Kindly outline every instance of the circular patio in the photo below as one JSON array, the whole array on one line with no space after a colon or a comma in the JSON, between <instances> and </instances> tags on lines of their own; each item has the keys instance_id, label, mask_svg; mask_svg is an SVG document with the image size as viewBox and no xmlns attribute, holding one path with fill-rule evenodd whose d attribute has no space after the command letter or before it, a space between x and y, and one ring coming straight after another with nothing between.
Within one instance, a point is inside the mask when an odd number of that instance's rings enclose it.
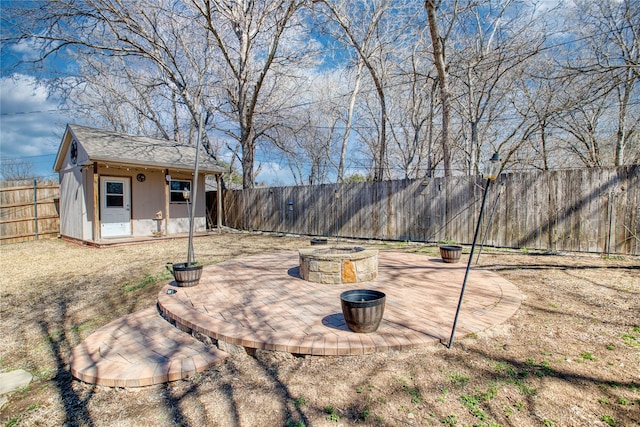
<instances>
[{"instance_id":1,"label":"circular patio","mask_svg":"<svg viewBox=\"0 0 640 427\"><path fill-rule=\"evenodd\" d=\"M378 278L372 281L328 286L303 280L300 276L298 251L259 255L231 260L205 267L199 285L192 287L177 287L174 281L163 288L158 297L158 306L163 315L184 329L195 331L217 340L250 348L283 351L299 354L322 355L352 355L416 347L449 339L466 267L465 263L447 264L436 258L418 254L381 251L378 256ZM469 275L456 333L460 337L497 325L513 315L520 305L521 295L516 286L495 273L475 268ZM354 333L347 328L342 314L339 295L347 289L375 289L387 294L385 313L377 332L366 334ZM178 292L167 293L170 288Z\"/></svg>"}]
</instances>

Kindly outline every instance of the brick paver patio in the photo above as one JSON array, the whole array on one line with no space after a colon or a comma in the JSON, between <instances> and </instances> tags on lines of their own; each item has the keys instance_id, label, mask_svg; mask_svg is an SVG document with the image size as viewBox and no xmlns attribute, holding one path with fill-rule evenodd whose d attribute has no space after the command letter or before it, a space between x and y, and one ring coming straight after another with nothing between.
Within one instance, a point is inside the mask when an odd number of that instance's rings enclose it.
<instances>
[{"instance_id":1,"label":"brick paver patio","mask_svg":"<svg viewBox=\"0 0 640 427\"><path fill-rule=\"evenodd\" d=\"M199 285L192 287L175 287L175 281L163 287L158 297L158 307L164 316L184 330L196 331L217 340L246 347L314 355L356 355L393 349L397 350L448 341L466 266L466 256L458 264L447 264L436 258L424 255L385 251L380 251L378 278L370 282L350 284L323 284L304 281L299 277L298 252L290 251L234 259L205 267ZM226 358L227 354L203 344L172 326L158 315L150 312L136 323L135 312L127 322L117 321L100 329L74 350L71 365L74 376L86 382L134 386L167 381L186 377ZM520 305L521 295L516 286L495 273L480 269L473 269L469 276L456 333L457 338L501 323L514 314ZM341 310L339 294L348 289L374 289L386 293L386 308L378 331L370 334L356 334L347 328ZM149 354L149 346L166 349L159 363L156 353ZM139 329L152 323L154 334L140 334ZM145 358L155 368L143 367ZM121 340L129 346L119 350ZM173 376L169 376L169 360L173 369ZM141 348L137 351L132 341ZM182 354L183 346L189 349Z\"/></svg>"}]
</instances>

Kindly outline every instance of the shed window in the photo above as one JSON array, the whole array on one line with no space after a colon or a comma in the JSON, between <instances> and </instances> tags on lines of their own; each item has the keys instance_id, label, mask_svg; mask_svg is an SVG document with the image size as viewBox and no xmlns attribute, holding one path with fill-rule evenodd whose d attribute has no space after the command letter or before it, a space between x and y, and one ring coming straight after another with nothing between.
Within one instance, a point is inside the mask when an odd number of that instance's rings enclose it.
<instances>
[{"instance_id":1,"label":"shed window","mask_svg":"<svg viewBox=\"0 0 640 427\"><path fill-rule=\"evenodd\" d=\"M124 186L122 182L106 182L106 207L124 207Z\"/></svg>"},{"instance_id":2,"label":"shed window","mask_svg":"<svg viewBox=\"0 0 640 427\"><path fill-rule=\"evenodd\" d=\"M183 192L187 191L191 192L191 180L172 180L170 183L170 202L175 203L186 203ZM192 199L192 196L189 198Z\"/></svg>"}]
</instances>

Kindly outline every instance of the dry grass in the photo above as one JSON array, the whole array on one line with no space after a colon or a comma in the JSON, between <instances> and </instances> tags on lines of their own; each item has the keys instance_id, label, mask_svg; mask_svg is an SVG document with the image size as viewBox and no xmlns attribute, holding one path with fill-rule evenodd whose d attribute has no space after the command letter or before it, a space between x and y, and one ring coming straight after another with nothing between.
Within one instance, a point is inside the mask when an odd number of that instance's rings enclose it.
<instances>
[{"instance_id":1,"label":"dry grass","mask_svg":"<svg viewBox=\"0 0 640 427\"><path fill-rule=\"evenodd\" d=\"M495 270L518 286L525 297L521 309L508 322L483 333L459 339L451 350L438 346L408 351L349 357L301 357L277 352L236 353L229 361L191 379L142 389L112 389L87 385L72 379L67 368L70 349L98 328L122 315L154 305L159 288L169 279L164 263L181 261L186 251L186 240L179 240L93 250L57 240L0 246L1 300L0 372L23 368L36 376L30 387L12 394L0 413L4 425L103 425L134 426L204 425L219 426L370 425L409 426L441 425L582 426L631 426L640 424L640 263L637 257L606 259L594 256L544 256L508 251L485 251L480 261L484 268ZM195 251L200 261L213 264L237 256L306 246L309 239L245 233L229 233L195 239ZM434 246L395 244L377 246L435 254Z\"/></svg>"}]
</instances>

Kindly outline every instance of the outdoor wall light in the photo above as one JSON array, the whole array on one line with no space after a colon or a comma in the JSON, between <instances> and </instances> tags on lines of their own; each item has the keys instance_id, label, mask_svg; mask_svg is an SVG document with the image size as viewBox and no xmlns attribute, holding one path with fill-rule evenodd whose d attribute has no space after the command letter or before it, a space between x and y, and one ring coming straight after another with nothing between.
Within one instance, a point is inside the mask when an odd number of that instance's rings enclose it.
<instances>
[{"instance_id":1,"label":"outdoor wall light","mask_svg":"<svg viewBox=\"0 0 640 427\"><path fill-rule=\"evenodd\" d=\"M186 200L189 200L190 198L190 191L185 189L185 190L182 191L183 198Z\"/></svg>"},{"instance_id":2,"label":"outdoor wall light","mask_svg":"<svg viewBox=\"0 0 640 427\"><path fill-rule=\"evenodd\" d=\"M288 201L288 209L289 211L293 211L294 207L294 202L290 201L289 203Z\"/></svg>"}]
</instances>

